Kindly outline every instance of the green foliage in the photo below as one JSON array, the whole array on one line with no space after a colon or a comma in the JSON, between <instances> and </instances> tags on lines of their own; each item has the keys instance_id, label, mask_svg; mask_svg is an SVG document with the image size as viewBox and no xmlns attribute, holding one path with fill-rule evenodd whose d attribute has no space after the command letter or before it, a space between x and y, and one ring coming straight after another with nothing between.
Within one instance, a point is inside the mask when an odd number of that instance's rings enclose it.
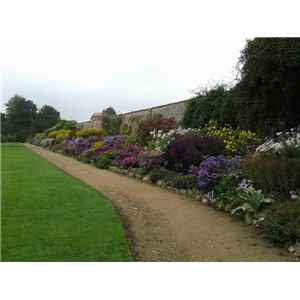
<instances>
[{"instance_id":1,"label":"green foliage","mask_svg":"<svg viewBox=\"0 0 300 300\"><path fill-rule=\"evenodd\" d=\"M47 105L44 105L37 113L34 120L32 122L32 131L35 132L43 132L47 129L53 127L59 121L60 117L60 112L59 112L51 106Z\"/></svg>"},{"instance_id":2,"label":"green foliage","mask_svg":"<svg viewBox=\"0 0 300 300\"><path fill-rule=\"evenodd\" d=\"M1 136L1 143L5 143L6 141L6 139L4 135L2 133Z\"/></svg>"},{"instance_id":3,"label":"green foliage","mask_svg":"<svg viewBox=\"0 0 300 300\"><path fill-rule=\"evenodd\" d=\"M141 141L141 145L146 146L147 144L152 138L150 134L153 130L157 130L155 131L161 130L162 132L166 132L173 128L174 128L178 125L175 119L173 118L163 118L159 115L153 119L149 119L144 122L140 124L137 132L137 136L139 137Z\"/></svg>"},{"instance_id":4,"label":"green foliage","mask_svg":"<svg viewBox=\"0 0 300 300\"><path fill-rule=\"evenodd\" d=\"M261 193L263 191L261 190L250 189L243 193L238 193L239 198L241 199L233 201L231 207L236 207L230 212L233 214L241 210L245 213L245 223L248 225L252 224L252 215L260 211L267 204L274 202L274 200L269 197L265 198L265 195Z\"/></svg>"},{"instance_id":5,"label":"green foliage","mask_svg":"<svg viewBox=\"0 0 300 300\"><path fill-rule=\"evenodd\" d=\"M107 114L115 116L117 115L115 109L111 107L109 107L105 110Z\"/></svg>"},{"instance_id":6,"label":"green foliage","mask_svg":"<svg viewBox=\"0 0 300 300\"><path fill-rule=\"evenodd\" d=\"M94 164L95 164L95 166L101 169L107 169L111 166L113 161L114 161L116 156L119 151L119 149L113 149L109 150L100 154L101 155L97 157Z\"/></svg>"},{"instance_id":7,"label":"green foliage","mask_svg":"<svg viewBox=\"0 0 300 300\"><path fill-rule=\"evenodd\" d=\"M62 130L72 130L76 128L77 122L74 120L70 120L68 121L63 119L63 120L60 121L53 127L52 128L53 131Z\"/></svg>"},{"instance_id":8,"label":"green foliage","mask_svg":"<svg viewBox=\"0 0 300 300\"><path fill-rule=\"evenodd\" d=\"M120 128L122 121L122 117L118 116L103 116L102 121L102 126L105 131L107 135L115 136L120 134Z\"/></svg>"},{"instance_id":9,"label":"green foliage","mask_svg":"<svg viewBox=\"0 0 300 300\"><path fill-rule=\"evenodd\" d=\"M123 135L127 135L127 136L131 135L132 129L133 128L129 125L125 123L125 125L124 123L121 130L121 134Z\"/></svg>"},{"instance_id":10,"label":"green foliage","mask_svg":"<svg viewBox=\"0 0 300 300\"><path fill-rule=\"evenodd\" d=\"M266 211L264 215L264 220L262 224L265 238L269 240L273 243L280 246L284 246L285 243L290 242L294 242L298 239L300 239L300 203L288 201L285 202L272 204Z\"/></svg>"},{"instance_id":11,"label":"green foliage","mask_svg":"<svg viewBox=\"0 0 300 300\"><path fill-rule=\"evenodd\" d=\"M197 180L193 177L186 175L181 175L176 172L162 168L158 168L160 169L153 169L150 173L150 181L151 183L155 183L159 181L163 181L164 182L166 186L168 186L179 189L197 189L198 185Z\"/></svg>"},{"instance_id":12,"label":"green foliage","mask_svg":"<svg viewBox=\"0 0 300 300\"><path fill-rule=\"evenodd\" d=\"M271 155L271 154L261 159L250 159L246 160L245 167L245 171L247 178L253 181L255 187L261 189L267 193L272 193L276 192L284 195L289 196L290 191L296 191L300 186L300 159L292 158L281 157L275 154Z\"/></svg>"},{"instance_id":13,"label":"green foliage","mask_svg":"<svg viewBox=\"0 0 300 300\"><path fill-rule=\"evenodd\" d=\"M300 38L254 38L256 39L246 41L246 45L241 54L238 65L239 70L240 80L235 89L235 96L237 113L237 118L239 125L250 130L258 133L263 136L269 133L272 126L279 120L285 122L289 128L296 126L300 123L300 104L299 100L300 96L300 71Z\"/></svg>"},{"instance_id":14,"label":"green foliage","mask_svg":"<svg viewBox=\"0 0 300 300\"><path fill-rule=\"evenodd\" d=\"M21 142L25 142L26 138L31 132L32 121L35 117L37 112L37 106L32 101L25 98L16 94L15 96L11 98L5 103L6 109L5 121L4 121L6 133L7 134L15 135L16 141Z\"/></svg>"},{"instance_id":15,"label":"green foliage","mask_svg":"<svg viewBox=\"0 0 300 300\"><path fill-rule=\"evenodd\" d=\"M198 128L202 127L209 122L209 120L213 119L217 121L222 125L229 123L236 128L236 122L235 117L236 115L231 93L226 85L221 83L208 88L207 87L203 88L199 91L195 91L192 93L196 94L196 97L189 100L187 104L186 108L184 112L182 123L183 128Z\"/></svg>"}]
</instances>

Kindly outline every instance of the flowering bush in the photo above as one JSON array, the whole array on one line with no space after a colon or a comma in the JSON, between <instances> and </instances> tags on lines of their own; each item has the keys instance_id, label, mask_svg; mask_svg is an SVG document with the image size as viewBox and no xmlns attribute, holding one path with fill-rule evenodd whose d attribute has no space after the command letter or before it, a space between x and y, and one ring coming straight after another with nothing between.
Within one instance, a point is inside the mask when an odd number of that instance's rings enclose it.
<instances>
[{"instance_id":1,"label":"flowering bush","mask_svg":"<svg viewBox=\"0 0 300 300\"><path fill-rule=\"evenodd\" d=\"M123 166L127 169L127 168L134 167L138 167L138 163L139 163L138 159L134 157L128 157L124 159L123 160L121 164Z\"/></svg>"},{"instance_id":2,"label":"flowering bush","mask_svg":"<svg viewBox=\"0 0 300 300\"><path fill-rule=\"evenodd\" d=\"M221 177L221 174L224 174L229 179L234 182L240 182L244 176L243 170L243 166L244 160L240 156L236 156L232 158L230 157L225 158L223 155L217 156L210 156L208 155L203 157L203 161L201 163L199 167L194 165L190 166L189 173L197 177L198 183L201 188L207 188L212 191L214 187L217 184Z\"/></svg>"},{"instance_id":3,"label":"flowering bush","mask_svg":"<svg viewBox=\"0 0 300 300\"><path fill-rule=\"evenodd\" d=\"M106 146L113 147L116 141L120 139L124 140L127 136L123 135L119 136L105 136L104 138L104 142L108 145ZM116 146L115 148L117 148Z\"/></svg>"},{"instance_id":4,"label":"flowering bush","mask_svg":"<svg viewBox=\"0 0 300 300\"><path fill-rule=\"evenodd\" d=\"M106 146L99 148L95 149L95 150L92 156L91 155L91 160L95 160L97 157L101 155L101 153L103 153L109 150L110 148Z\"/></svg>"},{"instance_id":5,"label":"flowering bush","mask_svg":"<svg viewBox=\"0 0 300 300\"><path fill-rule=\"evenodd\" d=\"M215 137L209 136L204 137L176 138L169 143L166 148L165 154L165 158L167 162L166 167L170 169L180 169L183 171L187 171L191 165L199 165L202 161L203 156L208 155L220 155L224 153L225 146L223 142L219 139Z\"/></svg>"},{"instance_id":6,"label":"flowering bush","mask_svg":"<svg viewBox=\"0 0 300 300\"><path fill-rule=\"evenodd\" d=\"M154 129L154 130L150 132L150 134L154 142L154 149L157 151L165 151L168 144L177 137L184 136L193 132L201 132L201 129L193 129L189 128L187 129L183 129L180 125L178 128L174 128L169 130L170 131L165 132L162 130L158 130Z\"/></svg>"},{"instance_id":7,"label":"flowering bush","mask_svg":"<svg viewBox=\"0 0 300 300\"><path fill-rule=\"evenodd\" d=\"M259 146L256 150L254 155L255 157L262 156L272 153L276 153L285 157L290 158L300 158L300 125L296 128L290 130L292 131L286 133L280 132L277 133L277 139L273 138L267 141L263 144Z\"/></svg>"},{"instance_id":8,"label":"flowering bush","mask_svg":"<svg viewBox=\"0 0 300 300\"><path fill-rule=\"evenodd\" d=\"M225 143L227 151L229 155L236 155L245 156L249 147L250 147L252 142L258 141L256 134L249 131L245 131L238 128L237 130L233 130L231 126L227 124L222 128L216 121L211 120L208 124L205 125L205 129L206 134L211 136L215 136L221 139Z\"/></svg>"},{"instance_id":9,"label":"flowering bush","mask_svg":"<svg viewBox=\"0 0 300 300\"><path fill-rule=\"evenodd\" d=\"M59 130L57 131L53 131L48 134L48 138L54 138L54 142L57 143L62 142L65 137L69 135L70 130Z\"/></svg>"},{"instance_id":10,"label":"flowering bush","mask_svg":"<svg viewBox=\"0 0 300 300\"><path fill-rule=\"evenodd\" d=\"M77 138L79 137L86 138L90 137L91 136L99 136L103 137L105 134L105 132L103 128L98 128L100 129L94 128L87 128L89 129L84 129L79 131L75 133Z\"/></svg>"},{"instance_id":11,"label":"flowering bush","mask_svg":"<svg viewBox=\"0 0 300 300\"><path fill-rule=\"evenodd\" d=\"M141 140L142 145L146 145L148 141L152 140L152 136L149 134L154 130L160 130L164 132L166 132L171 129L176 127L177 123L175 119L173 118L162 118L161 116L157 116L153 119L149 119L144 122L140 124L137 134L138 136Z\"/></svg>"},{"instance_id":12,"label":"flowering bush","mask_svg":"<svg viewBox=\"0 0 300 300\"><path fill-rule=\"evenodd\" d=\"M101 141L99 141L94 143L93 142L92 147L96 149L98 148L102 148L102 147L106 146L106 143Z\"/></svg>"},{"instance_id":13,"label":"flowering bush","mask_svg":"<svg viewBox=\"0 0 300 300\"><path fill-rule=\"evenodd\" d=\"M138 156L139 163L139 167L142 168L149 170L160 167L164 166L165 160L165 153L163 152L157 152L141 151Z\"/></svg>"}]
</instances>

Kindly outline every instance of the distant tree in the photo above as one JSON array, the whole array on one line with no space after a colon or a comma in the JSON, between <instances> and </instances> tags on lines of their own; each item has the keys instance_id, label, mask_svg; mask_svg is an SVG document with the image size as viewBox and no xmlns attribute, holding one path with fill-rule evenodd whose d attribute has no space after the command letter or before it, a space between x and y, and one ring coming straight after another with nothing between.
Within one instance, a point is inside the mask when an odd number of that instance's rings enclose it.
<instances>
[{"instance_id":1,"label":"distant tree","mask_svg":"<svg viewBox=\"0 0 300 300\"><path fill-rule=\"evenodd\" d=\"M247 40L245 48L242 50L237 67L239 74L239 81L235 89L235 99L237 111L237 119L240 125L243 127L264 135L270 132L271 128L279 121L284 121L289 129L300 124L300 38L256 38L252 40Z\"/></svg>"},{"instance_id":2,"label":"distant tree","mask_svg":"<svg viewBox=\"0 0 300 300\"><path fill-rule=\"evenodd\" d=\"M115 110L111 107L109 107L105 110L107 114L112 115L117 115Z\"/></svg>"},{"instance_id":3,"label":"distant tree","mask_svg":"<svg viewBox=\"0 0 300 300\"><path fill-rule=\"evenodd\" d=\"M1 112L1 134L5 135L7 134L6 123L6 114Z\"/></svg>"},{"instance_id":4,"label":"distant tree","mask_svg":"<svg viewBox=\"0 0 300 300\"><path fill-rule=\"evenodd\" d=\"M60 119L60 112L59 112L54 108L53 107L48 105L44 105L38 112L35 117L35 118L32 123L32 131L36 133L41 133L57 124Z\"/></svg>"},{"instance_id":5,"label":"distant tree","mask_svg":"<svg viewBox=\"0 0 300 300\"><path fill-rule=\"evenodd\" d=\"M24 142L29 134L30 132L30 128L35 117L37 112L37 106L30 100L28 100L22 96L16 94L14 97L10 98L6 104L5 103L6 109L6 119L5 121L7 133L11 134L16 136L16 140L19 142Z\"/></svg>"}]
</instances>

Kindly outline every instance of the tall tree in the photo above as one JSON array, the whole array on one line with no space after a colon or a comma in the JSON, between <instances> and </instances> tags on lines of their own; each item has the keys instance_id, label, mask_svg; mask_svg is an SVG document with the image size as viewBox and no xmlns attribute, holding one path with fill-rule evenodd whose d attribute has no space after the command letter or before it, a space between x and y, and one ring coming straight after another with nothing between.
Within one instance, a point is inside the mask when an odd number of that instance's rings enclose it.
<instances>
[{"instance_id":1,"label":"tall tree","mask_svg":"<svg viewBox=\"0 0 300 300\"><path fill-rule=\"evenodd\" d=\"M106 113L110 115L114 115L115 116L116 115L116 111L113 109L115 108L109 107L105 110L106 112Z\"/></svg>"},{"instance_id":2,"label":"tall tree","mask_svg":"<svg viewBox=\"0 0 300 300\"><path fill-rule=\"evenodd\" d=\"M32 131L36 133L41 133L57 124L57 123L60 119L60 112L59 112L54 108L53 107L48 105L44 105L41 109L39 109L37 114L36 114L35 118L32 123Z\"/></svg>"},{"instance_id":3,"label":"tall tree","mask_svg":"<svg viewBox=\"0 0 300 300\"><path fill-rule=\"evenodd\" d=\"M7 128L8 133L16 135L16 139L20 142L24 142L30 132L30 128L33 121L36 115L37 110L37 106L30 100L28 100L22 96L16 94L16 95L9 99L6 104L6 121L5 121Z\"/></svg>"},{"instance_id":4,"label":"tall tree","mask_svg":"<svg viewBox=\"0 0 300 300\"><path fill-rule=\"evenodd\" d=\"M238 112L237 117L238 123L246 129L250 129L263 135L269 133L272 127L279 121L284 121L289 129L300 124L300 38L256 38L252 40L247 40L245 48L242 50L237 67L239 72L239 81L235 88L236 92L236 107Z\"/></svg>"}]
</instances>

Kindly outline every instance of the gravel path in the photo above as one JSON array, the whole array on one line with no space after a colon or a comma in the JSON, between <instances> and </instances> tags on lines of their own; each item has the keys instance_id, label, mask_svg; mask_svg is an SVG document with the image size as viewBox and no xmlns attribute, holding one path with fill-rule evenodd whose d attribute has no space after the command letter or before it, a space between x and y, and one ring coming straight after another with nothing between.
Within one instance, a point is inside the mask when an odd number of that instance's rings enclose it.
<instances>
[{"instance_id":1,"label":"gravel path","mask_svg":"<svg viewBox=\"0 0 300 300\"><path fill-rule=\"evenodd\" d=\"M113 204L122 222L132 254L134 261L143 262L267 262L291 262L294 257L292 253L276 247L269 247L267 242L256 235L251 227L246 227L242 221L233 218L230 214L218 211L213 208L191 200L184 196L174 194L160 187L143 182L120 174L105 170L101 170L95 167L30 144L23 144L28 148L65 172L97 190L107 197Z\"/></svg>"}]
</instances>

